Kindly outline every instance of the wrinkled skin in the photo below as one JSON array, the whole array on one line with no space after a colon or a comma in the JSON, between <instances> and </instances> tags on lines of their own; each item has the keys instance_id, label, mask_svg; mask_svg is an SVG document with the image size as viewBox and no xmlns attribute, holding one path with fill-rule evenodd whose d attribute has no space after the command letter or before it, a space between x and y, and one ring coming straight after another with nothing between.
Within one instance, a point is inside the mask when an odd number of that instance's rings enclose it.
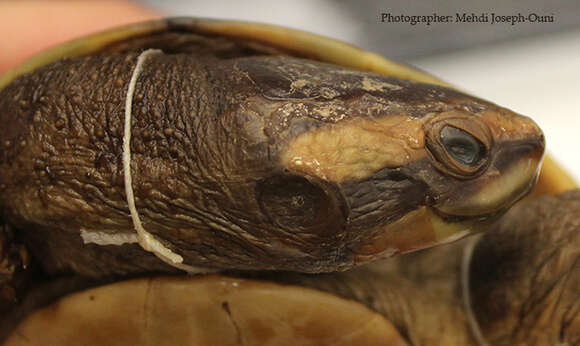
<instances>
[{"instance_id":1,"label":"wrinkled skin","mask_svg":"<svg viewBox=\"0 0 580 346\"><path fill-rule=\"evenodd\" d=\"M497 228L476 239L469 238L455 244L444 246L373 264L345 273L317 276L283 275L276 280L317 288L358 301L385 316L394 323L401 334L413 345L477 345L468 323L463 302L461 269L466 247L476 244L469 266L469 283L472 307L484 338L489 345L580 345L580 190L574 190L555 197L545 197L517 205L506 214Z\"/></svg>"},{"instance_id":2,"label":"wrinkled skin","mask_svg":"<svg viewBox=\"0 0 580 346\"><path fill-rule=\"evenodd\" d=\"M345 270L361 263L440 244L497 217L530 190L535 180L545 144L542 133L532 120L495 105L446 88L385 77L299 59L276 57L254 57L219 61L211 57L160 54L150 57L139 77L132 103L132 173L137 207L145 228L186 259L184 263L216 270L288 270L313 273ZM0 123L5 124L0 151L0 205L5 223L12 225L49 275L74 272L96 277L119 276L148 271L173 271L146 252L137 260L139 245L105 246L83 242L83 234L130 235L134 229L128 213L123 177L122 151L125 90L138 54L130 53L59 61L13 81L0 93ZM472 166L460 167L440 144L440 131L449 124L478 138L482 150ZM441 229L430 226L435 217Z\"/></svg>"},{"instance_id":3,"label":"wrinkled skin","mask_svg":"<svg viewBox=\"0 0 580 346\"><path fill-rule=\"evenodd\" d=\"M385 345L479 345L468 322L463 298L461 273L467 247L475 246L469 265L471 305L485 343L489 345L579 345L580 338L580 189L554 197L545 197L520 204L510 211L496 229L478 238L469 238L451 245L443 246L362 267L343 273L311 275L284 273L257 273L250 276L254 279L302 286L328 292L362 304L386 317L401 335L399 340L390 333L382 340L392 340ZM236 303L235 292L240 286L240 293L248 292L248 274L232 274L224 282L236 282L235 277L246 277L230 288L229 305L224 311L221 299L215 303L215 314L226 314L224 320L247 324L256 318L251 309L247 312L249 320L240 315L242 305L256 306L259 311L263 311L259 302ZM40 332L30 322L13 334L10 345L33 345ZM82 288L82 281L68 279L44 289L44 295L50 292L56 297L64 292ZM50 323L69 323L54 318L61 316L57 307L43 311L44 316L36 320L40 328L50 328ZM260 331L225 328L214 332L226 335L231 332L232 345L242 345L240 337ZM213 290L223 286L217 275L190 280L197 281ZM344 321L339 315L325 315L319 327L327 329L333 318ZM28 300L30 305L47 303L40 295ZM92 297L98 302L105 298L95 291L84 299ZM310 319L308 328L314 332L317 328L316 319ZM132 323L141 324L140 319L147 317L137 313ZM275 322L282 326L291 325L293 320ZM280 306L271 308L281 312L292 307ZM348 314L338 304L336 314ZM304 335L297 335L296 340L305 340ZM151 335L164 332L148 330ZM117 341L116 337L106 342L113 344ZM83 341L92 338L83 333ZM211 303L203 308L214 309ZM279 304L286 304L284 299L279 299ZM143 301L135 308L140 311ZM237 312L232 318L230 309ZM90 318L79 324L92 322ZM2 332L5 336L7 332L5 325ZM346 328L353 333L358 329ZM187 295L196 295L197 290ZM369 337L377 334L369 332Z\"/></svg>"}]
</instances>

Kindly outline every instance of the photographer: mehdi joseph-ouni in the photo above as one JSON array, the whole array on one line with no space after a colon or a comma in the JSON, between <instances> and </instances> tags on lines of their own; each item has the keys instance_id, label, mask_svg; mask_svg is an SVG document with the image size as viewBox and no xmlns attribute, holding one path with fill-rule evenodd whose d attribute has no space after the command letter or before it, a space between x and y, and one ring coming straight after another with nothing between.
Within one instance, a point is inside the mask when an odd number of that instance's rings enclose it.
<instances>
[{"instance_id":1,"label":"photographer: mehdi joseph-ouni","mask_svg":"<svg viewBox=\"0 0 580 346\"><path fill-rule=\"evenodd\" d=\"M512 15L502 15L494 13L489 13L485 12L479 13L455 13L455 15L439 15L435 13L428 15L414 15L398 14L394 15L388 11L381 14L381 22L386 23L404 23L412 25L421 24L430 25L433 23L478 23L501 24L509 24L514 25L518 23L552 23L556 20L554 14L547 15L543 15L535 13L530 13L526 15L519 13Z\"/></svg>"}]
</instances>

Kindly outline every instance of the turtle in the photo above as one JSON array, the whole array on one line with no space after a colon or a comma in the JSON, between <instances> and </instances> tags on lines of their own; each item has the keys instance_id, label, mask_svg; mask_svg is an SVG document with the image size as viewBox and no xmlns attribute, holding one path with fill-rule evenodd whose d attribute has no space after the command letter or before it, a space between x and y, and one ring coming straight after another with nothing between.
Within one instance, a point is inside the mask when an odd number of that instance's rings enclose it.
<instances>
[{"instance_id":1,"label":"turtle","mask_svg":"<svg viewBox=\"0 0 580 346\"><path fill-rule=\"evenodd\" d=\"M64 296L59 302L30 315L7 340L8 344L43 342L32 337L44 328L54 331L53 344L87 344L151 342L218 344L420 344L435 337L415 330L384 296L397 283L417 293L422 280L442 294L425 317L450 328L447 336L458 343L476 340L464 330L451 328L457 320L468 321L451 302L442 298L455 290L454 270L465 241L459 239L502 226L520 214L505 213L535 187L546 143L539 127L529 118L463 92L430 75L338 41L295 30L255 23L188 18L168 18L117 28L57 46L0 76L0 213L2 261L1 334L5 339L25 315ZM565 173L546 157L536 195L561 192L575 186ZM562 197L566 204L549 210L575 210L574 194ZM136 313L144 309L143 319L115 311L115 305ZM62 311L62 333L56 332L54 311ZM113 337L103 336L99 325L109 327ZM448 277L449 281L427 280L428 275ZM523 210L550 205L544 200ZM440 311L451 317L438 320ZM74 317L80 310L88 319Z\"/></svg>"}]
</instances>

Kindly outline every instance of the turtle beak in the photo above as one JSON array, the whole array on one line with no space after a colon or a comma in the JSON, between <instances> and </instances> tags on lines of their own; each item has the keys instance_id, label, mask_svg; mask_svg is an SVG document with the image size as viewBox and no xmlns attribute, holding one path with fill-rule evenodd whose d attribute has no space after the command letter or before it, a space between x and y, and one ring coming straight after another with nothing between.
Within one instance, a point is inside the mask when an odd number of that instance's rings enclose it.
<instances>
[{"instance_id":1,"label":"turtle beak","mask_svg":"<svg viewBox=\"0 0 580 346\"><path fill-rule=\"evenodd\" d=\"M529 118L511 113L507 116L500 117L496 114L485 115L481 118L486 122L491 130L494 142L491 162L485 173L472 184L465 184L462 188L461 192L464 198L455 198L443 199L435 208L440 212L447 215L473 217L500 213L506 210L531 191L538 178L545 147L545 140L541 129Z\"/></svg>"}]
</instances>

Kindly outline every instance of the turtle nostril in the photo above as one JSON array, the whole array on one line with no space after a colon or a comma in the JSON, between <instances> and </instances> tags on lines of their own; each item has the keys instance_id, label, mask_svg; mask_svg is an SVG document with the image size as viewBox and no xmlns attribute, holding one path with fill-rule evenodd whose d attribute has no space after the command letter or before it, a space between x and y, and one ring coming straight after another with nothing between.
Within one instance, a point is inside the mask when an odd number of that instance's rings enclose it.
<instances>
[{"instance_id":1,"label":"turtle nostril","mask_svg":"<svg viewBox=\"0 0 580 346\"><path fill-rule=\"evenodd\" d=\"M540 137L538 141L540 146L541 146L542 150L542 152L545 148L546 142L545 137L543 133L542 134L541 132Z\"/></svg>"}]
</instances>

